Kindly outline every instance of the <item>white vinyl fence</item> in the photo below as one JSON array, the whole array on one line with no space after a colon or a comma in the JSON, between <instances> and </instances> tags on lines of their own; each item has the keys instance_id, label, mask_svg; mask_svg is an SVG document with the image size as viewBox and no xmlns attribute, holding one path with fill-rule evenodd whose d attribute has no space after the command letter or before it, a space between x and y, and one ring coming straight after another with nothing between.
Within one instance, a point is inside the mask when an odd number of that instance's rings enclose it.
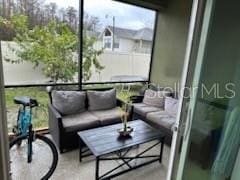
<instances>
[{"instance_id":1,"label":"white vinyl fence","mask_svg":"<svg viewBox=\"0 0 240 180\"><path fill-rule=\"evenodd\" d=\"M147 79L149 71L150 61L150 55L148 54L127 53L115 52L110 52L105 51L99 58L99 60L100 64L104 66L104 69L99 73L101 74L95 73L93 73L93 74L90 81L96 81L94 82L103 81L107 81L112 80L113 75L114 76L127 76L125 75L132 76L139 76L145 78L143 79ZM94 69L93 72L95 72Z\"/></svg>"},{"instance_id":2,"label":"white vinyl fence","mask_svg":"<svg viewBox=\"0 0 240 180\"><path fill-rule=\"evenodd\" d=\"M92 82L107 81L111 81L113 76L138 76L147 79L149 71L150 61L150 54L131 53L111 52L106 51L100 55L99 60L100 64L105 67L99 74L92 67L92 75L89 81ZM13 48L17 48L16 44L12 42L5 42L1 41L2 49L4 73L5 85L24 84L32 84L45 83L49 81L49 79L45 77L42 73L41 68L42 70L43 65L41 65L36 68L34 68L33 64L26 62L16 64L16 63L13 64L4 60L7 59L15 60L18 58L12 50ZM75 79L77 80L77 74Z\"/></svg>"}]
</instances>

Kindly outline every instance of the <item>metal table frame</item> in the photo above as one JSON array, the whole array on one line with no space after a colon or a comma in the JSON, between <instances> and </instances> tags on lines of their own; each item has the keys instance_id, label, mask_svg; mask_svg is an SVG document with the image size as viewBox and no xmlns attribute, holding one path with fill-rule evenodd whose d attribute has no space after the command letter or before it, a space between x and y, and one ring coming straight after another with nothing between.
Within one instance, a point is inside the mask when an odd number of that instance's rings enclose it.
<instances>
[{"instance_id":1,"label":"metal table frame","mask_svg":"<svg viewBox=\"0 0 240 180\"><path fill-rule=\"evenodd\" d=\"M113 152L99 156L96 157L96 163L95 176L96 180L108 180L112 178L116 177L128 172L139 168L146 165L153 163L157 161L162 162L162 157L164 146L164 141L165 137L161 137L161 139L156 143L145 149L141 152L134 156L129 156L127 155L129 151L135 147L140 145L140 144L124 149ZM103 161L112 161L115 160L121 160L122 162L121 164L114 168L108 171L101 175L100 176L99 170L100 172L100 162ZM81 163L82 159L82 158L91 155L89 149L87 149L83 150L82 142L80 140L80 144L79 159ZM160 144L160 151L159 155L144 155L145 153L149 151L155 147ZM130 165L131 161L139 159L144 159L152 158L149 160L140 164L136 165ZM127 169L114 173L113 172L124 166L125 164L127 167ZM105 156L111 154L116 154L116 157L105 157Z\"/></svg>"}]
</instances>

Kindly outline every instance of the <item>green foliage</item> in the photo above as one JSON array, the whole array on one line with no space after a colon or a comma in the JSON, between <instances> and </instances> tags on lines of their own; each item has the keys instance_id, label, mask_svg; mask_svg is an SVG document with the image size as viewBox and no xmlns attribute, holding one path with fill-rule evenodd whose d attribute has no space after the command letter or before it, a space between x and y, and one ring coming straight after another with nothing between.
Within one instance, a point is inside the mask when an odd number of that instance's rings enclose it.
<instances>
[{"instance_id":1,"label":"green foliage","mask_svg":"<svg viewBox=\"0 0 240 180\"><path fill-rule=\"evenodd\" d=\"M12 22L16 28L17 34L14 40L20 46L20 50L17 50L17 54L20 59L31 62L36 66L43 64L42 70L45 76L50 78L54 82L61 80L65 82L69 81L73 81L73 77L77 70L77 63L74 59L74 53L76 49L77 45L77 38L75 34L70 30L66 24L62 23L57 23L53 21L49 23L44 27L35 26L32 30L28 30L27 19L25 16L20 16L12 18Z\"/></svg>"},{"instance_id":2,"label":"green foliage","mask_svg":"<svg viewBox=\"0 0 240 180\"><path fill-rule=\"evenodd\" d=\"M96 38L94 37L89 37L87 36L85 30L84 32L83 49L83 80L86 81L90 79L92 75L92 72L91 67L94 66L97 73L101 73L100 72L103 68L104 70L104 66L101 65L98 60L98 56L103 53L103 49L99 50L95 50L93 47L94 43L96 42Z\"/></svg>"},{"instance_id":3,"label":"green foliage","mask_svg":"<svg viewBox=\"0 0 240 180\"><path fill-rule=\"evenodd\" d=\"M2 32L0 33L3 33L3 38L4 36L8 38L13 38L12 36L16 36L16 33L23 35L27 30L28 24L27 17L22 15L15 15L11 17L9 21L1 16L0 17L0 29ZM11 33L11 35L10 37L9 37L9 33ZM0 40L4 40L4 38L3 39Z\"/></svg>"},{"instance_id":4,"label":"green foliage","mask_svg":"<svg viewBox=\"0 0 240 180\"><path fill-rule=\"evenodd\" d=\"M32 29L28 29L28 20L27 16L21 15L16 15L11 18L10 23L15 30L16 34L14 40L20 48L14 50L19 58L18 61L14 60L9 60L13 63L18 63L23 61L27 61L33 63L35 67L42 65L42 71L45 76L51 79L51 81L56 82L60 80L64 82L74 81L74 76L78 70L77 52L78 42L78 38L77 36L66 23L61 22L51 21L45 26L36 26ZM102 50L95 50L93 46L97 39L85 36L84 35L83 46L83 80L89 80L92 74L91 71L93 65L98 73L103 69L103 68L98 61L98 57L102 52ZM0 22L4 20L0 20Z\"/></svg>"},{"instance_id":5,"label":"green foliage","mask_svg":"<svg viewBox=\"0 0 240 180\"><path fill-rule=\"evenodd\" d=\"M27 16L21 15L15 15L11 17L11 23L13 26L15 30L18 34L27 32L28 28L28 20Z\"/></svg>"}]
</instances>

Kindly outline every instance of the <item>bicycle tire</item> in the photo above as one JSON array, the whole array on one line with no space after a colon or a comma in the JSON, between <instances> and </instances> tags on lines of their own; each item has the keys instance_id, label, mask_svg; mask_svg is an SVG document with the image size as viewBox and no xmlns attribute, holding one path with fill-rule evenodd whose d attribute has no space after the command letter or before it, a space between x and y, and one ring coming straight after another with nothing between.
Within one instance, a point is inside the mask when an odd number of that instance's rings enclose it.
<instances>
[{"instance_id":1,"label":"bicycle tire","mask_svg":"<svg viewBox=\"0 0 240 180\"><path fill-rule=\"evenodd\" d=\"M58 153L56 148L53 142L48 138L44 136L37 134L36 133L35 138L43 141L48 145L49 145L50 148L52 152L53 156L53 160L49 170L44 176L39 179L43 180L46 180L50 178L54 172L57 166L58 160ZM17 144L23 140L28 138L28 135L21 135L23 136L19 136L14 139L10 142L10 149L16 144Z\"/></svg>"}]
</instances>

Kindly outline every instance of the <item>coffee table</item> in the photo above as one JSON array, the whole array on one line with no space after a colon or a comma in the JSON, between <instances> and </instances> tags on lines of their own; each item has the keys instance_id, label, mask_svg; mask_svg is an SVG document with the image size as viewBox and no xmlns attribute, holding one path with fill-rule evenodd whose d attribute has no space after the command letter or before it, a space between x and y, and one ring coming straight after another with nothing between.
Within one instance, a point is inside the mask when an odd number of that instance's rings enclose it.
<instances>
[{"instance_id":1,"label":"coffee table","mask_svg":"<svg viewBox=\"0 0 240 180\"><path fill-rule=\"evenodd\" d=\"M83 151L83 145L82 141L86 145L96 158L96 170L95 174L96 180L100 180L109 179L116 177L130 171L141 167L157 161L161 163L162 159L162 155L164 146L164 141L165 135L150 126L141 120L136 120L128 123L128 125L134 129L130 137L126 138L120 138L117 130L122 128L122 123L89 130L78 132L80 139L80 152L79 150L80 161L82 160L83 154L86 151ZM99 175L99 169L100 161L112 161L115 160L120 160L123 162L116 167L101 175ZM156 141L148 147L142 151L135 155L128 155L128 152L133 148L135 148L142 144L146 143L152 141ZM155 155L145 155L146 153L159 144L161 144L159 154ZM148 160L140 164L131 165L130 162L139 159L144 159ZM126 164L126 169L117 172L115 171L124 166ZM106 157L111 154L117 154L113 157Z\"/></svg>"}]
</instances>

